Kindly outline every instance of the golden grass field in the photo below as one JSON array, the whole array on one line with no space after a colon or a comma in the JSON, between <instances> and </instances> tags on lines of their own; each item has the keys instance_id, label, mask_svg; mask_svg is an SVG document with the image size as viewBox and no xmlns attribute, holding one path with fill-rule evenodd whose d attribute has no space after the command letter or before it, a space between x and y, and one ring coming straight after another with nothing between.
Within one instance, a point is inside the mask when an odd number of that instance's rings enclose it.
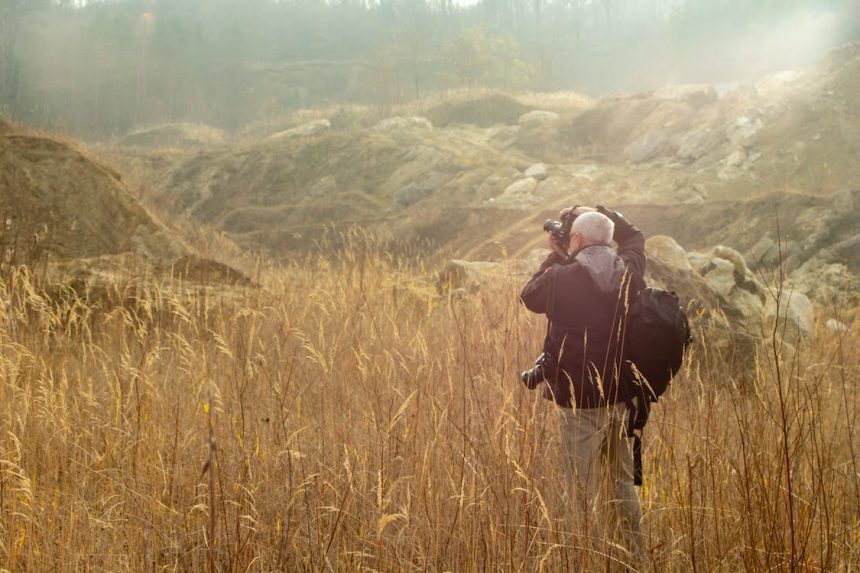
<instances>
[{"instance_id":1,"label":"golden grass field","mask_svg":"<svg viewBox=\"0 0 860 573\"><path fill-rule=\"evenodd\" d=\"M358 239L347 250L266 271L256 287L196 287L166 280L146 285L119 276L115 285L86 297L69 290L43 291L25 270L6 274L0 294L0 569L12 571L583 571L623 570L628 557L603 528L573 529L558 466L555 407L521 386L517 375L538 354L545 322L518 305L519 277L463 299L438 296L420 258L397 259ZM645 434L644 528L648 547L645 561L630 566L630 571L854 571L860 568L860 475L858 471L858 349L856 320L848 333L834 334L823 328L795 349L780 344L780 333L747 368L709 350L709 332L699 331L687 366L653 412Z\"/></svg>"}]
</instances>

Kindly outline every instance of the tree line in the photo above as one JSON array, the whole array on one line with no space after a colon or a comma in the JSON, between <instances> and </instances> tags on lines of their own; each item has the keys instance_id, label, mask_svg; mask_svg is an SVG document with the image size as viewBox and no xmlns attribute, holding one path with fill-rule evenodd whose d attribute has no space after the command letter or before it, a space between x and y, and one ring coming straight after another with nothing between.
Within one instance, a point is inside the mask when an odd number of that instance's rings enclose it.
<instances>
[{"instance_id":1,"label":"tree line","mask_svg":"<svg viewBox=\"0 0 860 573\"><path fill-rule=\"evenodd\" d=\"M716 53L742 34L754 35L771 30L773 23L798 15L831 14L841 22L832 43L858 36L858 9L851 0L482 0L470 5L444 0L5 0L0 3L0 115L95 136L124 132L134 126L166 121L198 121L231 129L275 116L287 109L339 102L369 103L384 107L451 89L487 88L508 91L573 89L590 92L645 88L668 79L697 80L697 65L728 78L737 71L713 69L713 62L702 61L704 45ZM742 53L727 58L744 59Z\"/></svg>"}]
</instances>

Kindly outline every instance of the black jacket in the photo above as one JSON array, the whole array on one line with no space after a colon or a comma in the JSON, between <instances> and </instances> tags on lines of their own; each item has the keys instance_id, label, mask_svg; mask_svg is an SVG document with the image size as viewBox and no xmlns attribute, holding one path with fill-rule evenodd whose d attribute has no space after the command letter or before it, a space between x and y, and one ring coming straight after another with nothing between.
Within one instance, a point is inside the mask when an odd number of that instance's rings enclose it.
<instances>
[{"instance_id":1,"label":"black jacket","mask_svg":"<svg viewBox=\"0 0 860 573\"><path fill-rule=\"evenodd\" d=\"M644 287L645 255L643 233L616 213L601 211L615 222L614 240L618 246L617 250L605 245L591 245L574 252L565 260L553 253L545 260L540 269L525 285L520 298L532 312L547 313L550 324L544 348L551 364L544 389L544 397L555 401L559 406L590 408L613 404L619 401L617 380L621 362L624 322L629 295Z\"/></svg>"}]
</instances>

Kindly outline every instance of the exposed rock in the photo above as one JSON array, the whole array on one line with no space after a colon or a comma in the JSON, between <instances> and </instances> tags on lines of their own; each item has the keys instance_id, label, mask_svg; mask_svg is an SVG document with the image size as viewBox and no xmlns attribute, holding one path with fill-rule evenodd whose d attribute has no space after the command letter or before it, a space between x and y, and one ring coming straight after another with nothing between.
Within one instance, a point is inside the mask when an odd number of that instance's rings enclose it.
<instances>
[{"instance_id":1,"label":"exposed rock","mask_svg":"<svg viewBox=\"0 0 860 573\"><path fill-rule=\"evenodd\" d=\"M747 267L740 253L733 249L723 246L716 246L707 256L695 255L689 259L692 265L704 278L706 282L719 296L725 304L736 310L741 317L741 322L755 332L759 324L766 296L766 291ZM705 263L704 258L709 259Z\"/></svg>"},{"instance_id":2,"label":"exposed rock","mask_svg":"<svg viewBox=\"0 0 860 573\"><path fill-rule=\"evenodd\" d=\"M638 140L627 145L624 149L624 153L627 159L634 163L642 163L653 159L670 151L671 148L669 139L664 132L649 132Z\"/></svg>"},{"instance_id":3,"label":"exposed rock","mask_svg":"<svg viewBox=\"0 0 860 573\"><path fill-rule=\"evenodd\" d=\"M732 291L736 288L735 271L734 265L731 262L724 259L716 258L712 258L707 269L703 275L708 285L723 298L727 300L731 297Z\"/></svg>"},{"instance_id":4,"label":"exposed rock","mask_svg":"<svg viewBox=\"0 0 860 573\"><path fill-rule=\"evenodd\" d=\"M676 190L674 194L675 201L688 205L703 205L708 195L706 188L699 184L694 184L690 186L684 186Z\"/></svg>"},{"instance_id":5,"label":"exposed rock","mask_svg":"<svg viewBox=\"0 0 860 573\"><path fill-rule=\"evenodd\" d=\"M741 254L736 250L726 246L718 245L711 250L711 256L730 261L734 265L735 271L742 275L747 275L752 276Z\"/></svg>"},{"instance_id":6,"label":"exposed rock","mask_svg":"<svg viewBox=\"0 0 860 573\"><path fill-rule=\"evenodd\" d=\"M645 246L648 257L660 260L671 267L677 270L689 272L694 271L688 259L685 251L673 238L663 235L651 236L646 241Z\"/></svg>"},{"instance_id":7,"label":"exposed rock","mask_svg":"<svg viewBox=\"0 0 860 573\"><path fill-rule=\"evenodd\" d=\"M531 177L527 177L511 184L496 198L494 202L497 206L529 208L536 204L538 200L534 193L538 184L537 180Z\"/></svg>"},{"instance_id":8,"label":"exposed rock","mask_svg":"<svg viewBox=\"0 0 860 573\"><path fill-rule=\"evenodd\" d=\"M528 128L534 127L556 122L560 116L554 112L542 110L534 110L521 115L518 120L518 123L521 127Z\"/></svg>"},{"instance_id":9,"label":"exposed rock","mask_svg":"<svg viewBox=\"0 0 860 573\"><path fill-rule=\"evenodd\" d=\"M656 91L654 95L656 98L669 100L686 102L696 106L708 104L716 102L719 98L719 94L714 86L709 84L689 84L681 85L667 86Z\"/></svg>"},{"instance_id":10,"label":"exposed rock","mask_svg":"<svg viewBox=\"0 0 860 573\"><path fill-rule=\"evenodd\" d=\"M704 253L694 252L689 252L687 255L690 264L697 273L702 274L704 270L710 262L710 257Z\"/></svg>"},{"instance_id":11,"label":"exposed rock","mask_svg":"<svg viewBox=\"0 0 860 573\"><path fill-rule=\"evenodd\" d=\"M778 261L779 255L779 247L775 241L766 235L761 237L757 243L751 248L746 255L745 260L748 267L754 268L763 265L770 265Z\"/></svg>"},{"instance_id":12,"label":"exposed rock","mask_svg":"<svg viewBox=\"0 0 860 573\"><path fill-rule=\"evenodd\" d=\"M711 142L712 138L712 133L708 130L698 130L683 134L676 139L677 150L676 155L679 159L690 161L694 161L706 155L712 146Z\"/></svg>"},{"instance_id":13,"label":"exposed rock","mask_svg":"<svg viewBox=\"0 0 860 573\"><path fill-rule=\"evenodd\" d=\"M432 123L426 117L414 116L404 117L396 116L389 118L383 119L374 126L374 129L381 130L403 131L409 129L418 129L433 130Z\"/></svg>"},{"instance_id":14,"label":"exposed rock","mask_svg":"<svg viewBox=\"0 0 860 573\"><path fill-rule=\"evenodd\" d=\"M724 159L723 164L727 167L741 167L747 159L747 154L745 150L741 149L735 149L731 154Z\"/></svg>"},{"instance_id":15,"label":"exposed rock","mask_svg":"<svg viewBox=\"0 0 860 573\"><path fill-rule=\"evenodd\" d=\"M763 121L759 118L751 118L743 115L727 128L726 133L727 138L734 144L742 146L748 144L751 138L757 134L764 126Z\"/></svg>"},{"instance_id":16,"label":"exposed rock","mask_svg":"<svg viewBox=\"0 0 860 573\"><path fill-rule=\"evenodd\" d=\"M412 182L394 193L393 198L400 206L407 206L415 203L430 195L450 180L451 176L445 173L434 171L420 181L416 182Z\"/></svg>"},{"instance_id":17,"label":"exposed rock","mask_svg":"<svg viewBox=\"0 0 860 573\"><path fill-rule=\"evenodd\" d=\"M524 175L535 179L539 181L542 181L548 177L548 174L546 165L542 163L538 163L531 166L525 170Z\"/></svg>"},{"instance_id":18,"label":"exposed rock","mask_svg":"<svg viewBox=\"0 0 860 573\"><path fill-rule=\"evenodd\" d=\"M492 173L475 188L475 194L477 198L486 200L492 198L498 194L498 189L502 187L506 187L521 174L515 167L506 167L496 172Z\"/></svg>"},{"instance_id":19,"label":"exposed rock","mask_svg":"<svg viewBox=\"0 0 860 573\"><path fill-rule=\"evenodd\" d=\"M771 332L775 325L777 329L777 336L782 337L791 344L796 345L799 338L811 335L814 327L815 313L813 305L807 296L797 291L782 291L779 303L773 298L769 298L765 311L765 333Z\"/></svg>"},{"instance_id":20,"label":"exposed rock","mask_svg":"<svg viewBox=\"0 0 860 573\"><path fill-rule=\"evenodd\" d=\"M540 199L540 198L557 196L566 193L571 189L568 181L553 177L549 177L539 183L538 187L535 191L535 195Z\"/></svg>"},{"instance_id":21,"label":"exposed rock","mask_svg":"<svg viewBox=\"0 0 860 573\"><path fill-rule=\"evenodd\" d=\"M856 276L842 263L835 263L823 264L819 259L813 259L803 265L789 276L789 284L800 291L827 305L851 306L857 303L860 296L860 285Z\"/></svg>"},{"instance_id":22,"label":"exposed rock","mask_svg":"<svg viewBox=\"0 0 860 573\"><path fill-rule=\"evenodd\" d=\"M331 129L331 122L327 119L321 119L306 123L296 127L270 135L267 139L269 141L275 141L300 137L307 137L325 133Z\"/></svg>"},{"instance_id":23,"label":"exposed rock","mask_svg":"<svg viewBox=\"0 0 860 573\"><path fill-rule=\"evenodd\" d=\"M498 125L488 129L486 136L488 142L499 148L505 148L509 147L515 143L518 132L519 134L520 126Z\"/></svg>"}]
</instances>

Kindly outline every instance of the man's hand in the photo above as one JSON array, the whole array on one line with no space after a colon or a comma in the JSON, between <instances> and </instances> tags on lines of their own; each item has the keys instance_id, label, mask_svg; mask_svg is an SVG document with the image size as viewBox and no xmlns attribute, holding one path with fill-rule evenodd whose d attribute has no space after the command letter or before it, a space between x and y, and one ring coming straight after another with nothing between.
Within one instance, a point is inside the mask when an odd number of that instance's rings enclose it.
<instances>
[{"instance_id":1,"label":"man's hand","mask_svg":"<svg viewBox=\"0 0 860 573\"><path fill-rule=\"evenodd\" d=\"M551 250L563 259L566 259L568 256L568 245L560 245L552 233L547 233L548 245L549 249Z\"/></svg>"},{"instance_id":2,"label":"man's hand","mask_svg":"<svg viewBox=\"0 0 860 573\"><path fill-rule=\"evenodd\" d=\"M574 207L568 207L561 210L559 214L559 218L563 220L571 214L578 216L586 212L594 211L597 209L583 206L576 206Z\"/></svg>"}]
</instances>

